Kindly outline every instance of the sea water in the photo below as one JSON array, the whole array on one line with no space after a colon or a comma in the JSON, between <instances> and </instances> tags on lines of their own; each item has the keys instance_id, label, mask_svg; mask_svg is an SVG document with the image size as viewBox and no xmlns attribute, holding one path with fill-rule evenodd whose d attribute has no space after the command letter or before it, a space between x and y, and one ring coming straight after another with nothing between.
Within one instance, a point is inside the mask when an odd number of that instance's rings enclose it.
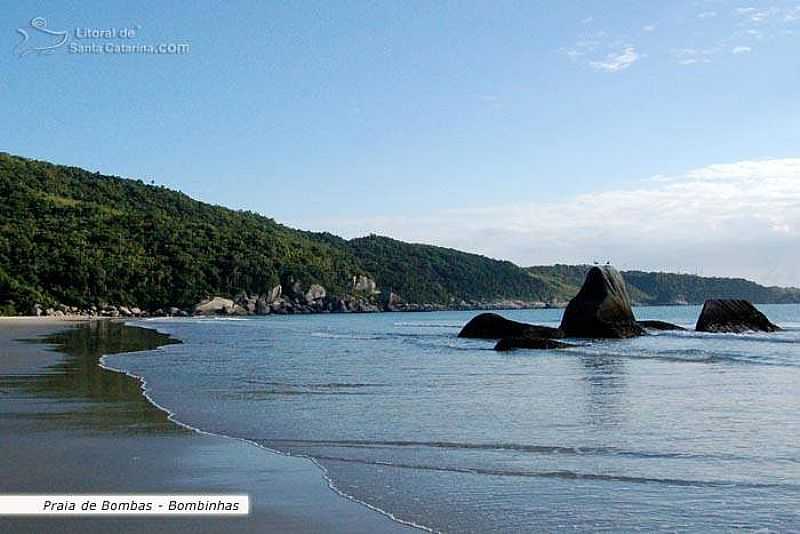
<instances>
[{"instance_id":1,"label":"sea water","mask_svg":"<svg viewBox=\"0 0 800 534\"><path fill-rule=\"evenodd\" d=\"M110 356L104 364L145 378L149 396L181 422L202 430L246 439L273 449L315 459L338 491L407 521L443 532L500 532L582 530L633 531L723 531L741 528L767 532L800 530L800 305L775 305L759 307L785 330L777 333L719 334L660 332L631 340L575 341L580 345L566 350L494 352L492 341L458 339L457 332L476 312L404 313L156 320L139 323L172 334L185 342L153 351ZM635 310L639 319L661 319L692 327L700 311L698 307L648 307ZM561 310L501 311L511 319L557 326Z\"/></svg>"}]
</instances>

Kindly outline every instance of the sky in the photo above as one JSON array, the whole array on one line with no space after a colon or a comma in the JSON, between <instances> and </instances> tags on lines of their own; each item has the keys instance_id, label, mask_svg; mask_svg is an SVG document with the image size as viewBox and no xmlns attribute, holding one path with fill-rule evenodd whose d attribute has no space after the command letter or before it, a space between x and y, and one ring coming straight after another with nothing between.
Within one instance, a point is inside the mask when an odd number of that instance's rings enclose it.
<instances>
[{"instance_id":1,"label":"sky","mask_svg":"<svg viewBox=\"0 0 800 534\"><path fill-rule=\"evenodd\" d=\"M353 237L371 233L462 249L526 265L609 261L623 268L746 277L768 284L800 286L800 1L484 1L265 2L261 1L117 2L87 0L79 3L15 1L4 5L0 36L0 151L163 184L208 202L262 213L290 226Z\"/></svg>"}]
</instances>

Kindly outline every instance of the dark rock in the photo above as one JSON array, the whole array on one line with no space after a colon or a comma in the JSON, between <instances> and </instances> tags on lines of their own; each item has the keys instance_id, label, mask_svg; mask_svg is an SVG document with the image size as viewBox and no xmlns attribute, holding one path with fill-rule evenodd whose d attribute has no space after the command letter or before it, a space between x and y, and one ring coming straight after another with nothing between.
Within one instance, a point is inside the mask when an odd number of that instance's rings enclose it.
<instances>
[{"instance_id":1,"label":"dark rock","mask_svg":"<svg viewBox=\"0 0 800 534\"><path fill-rule=\"evenodd\" d=\"M632 311L631 301L621 274L611 266L591 268L579 293L569 303L562 318L561 327L567 337L594 338L625 338L644 335L645 331L636 321Z\"/></svg>"},{"instance_id":2,"label":"dark rock","mask_svg":"<svg viewBox=\"0 0 800 534\"><path fill-rule=\"evenodd\" d=\"M696 330L702 332L729 333L737 333L751 331L773 332L781 329L774 324L749 301L730 299L728 300L706 300L696 326Z\"/></svg>"},{"instance_id":3,"label":"dark rock","mask_svg":"<svg viewBox=\"0 0 800 534\"><path fill-rule=\"evenodd\" d=\"M266 315L270 313L270 304L267 298L262 296L258 298L256 302L255 313L259 315Z\"/></svg>"},{"instance_id":4,"label":"dark rock","mask_svg":"<svg viewBox=\"0 0 800 534\"><path fill-rule=\"evenodd\" d=\"M637 323L642 327L646 329L658 330L663 331L685 331L686 328L670 323L662 321L656 320L642 320Z\"/></svg>"},{"instance_id":5,"label":"dark rock","mask_svg":"<svg viewBox=\"0 0 800 534\"><path fill-rule=\"evenodd\" d=\"M508 351L519 348L526 349L535 349L542 350L559 349L573 347L573 345L547 338L527 336L513 336L501 338L494 348L495 351Z\"/></svg>"},{"instance_id":6,"label":"dark rock","mask_svg":"<svg viewBox=\"0 0 800 534\"><path fill-rule=\"evenodd\" d=\"M507 319L495 313L483 313L473 318L463 327L458 336L464 338L493 339L524 336L535 338L560 338L565 336L561 330L549 327L528 324Z\"/></svg>"}]
</instances>

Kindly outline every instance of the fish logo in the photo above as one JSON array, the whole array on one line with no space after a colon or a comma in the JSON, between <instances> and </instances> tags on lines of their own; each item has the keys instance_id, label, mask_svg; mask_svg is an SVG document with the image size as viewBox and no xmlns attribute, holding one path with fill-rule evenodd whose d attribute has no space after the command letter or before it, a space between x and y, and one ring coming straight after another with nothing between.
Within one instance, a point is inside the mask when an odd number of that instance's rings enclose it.
<instances>
[{"instance_id":1,"label":"fish logo","mask_svg":"<svg viewBox=\"0 0 800 534\"><path fill-rule=\"evenodd\" d=\"M29 22L30 30L21 28L17 28L17 32L23 37L22 41L18 43L15 49L16 55L21 58L29 54L46 55L63 46L69 40L69 35L67 31L54 31L47 28L47 22L45 18L41 17L35 17ZM42 46L37 46L39 42Z\"/></svg>"}]
</instances>

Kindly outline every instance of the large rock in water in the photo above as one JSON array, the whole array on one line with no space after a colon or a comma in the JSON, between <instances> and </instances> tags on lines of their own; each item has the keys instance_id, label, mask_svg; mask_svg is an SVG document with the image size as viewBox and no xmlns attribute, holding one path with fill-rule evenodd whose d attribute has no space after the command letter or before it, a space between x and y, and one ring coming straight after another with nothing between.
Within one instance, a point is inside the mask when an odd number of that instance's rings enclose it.
<instances>
[{"instance_id":1,"label":"large rock in water","mask_svg":"<svg viewBox=\"0 0 800 534\"><path fill-rule=\"evenodd\" d=\"M564 337L564 333L554 328L523 323L507 319L495 313L483 313L473 318L463 327L458 336L464 338L497 339L509 337L519 337L544 338L548 339Z\"/></svg>"},{"instance_id":2,"label":"large rock in water","mask_svg":"<svg viewBox=\"0 0 800 534\"><path fill-rule=\"evenodd\" d=\"M564 313L560 327L567 337L594 338L626 338L643 335L645 331L637 322L632 311L631 303L623 277L617 270L610 266L591 268L580 291L569 303Z\"/></svg>"},{"instance_id":3,"label":"large rock in water","mask_svg":"<svg viewBox=\"0 0 800 534\"><path fill-rule=\"evenodd\" d=\"M575 346L548 338L525 336L515 336L513 337L505 337L500 339L493 349L496 351L508 351L519 348L524 349L530 349L545 350L567 348Z\"/></svg>"},{"instance_id":4,"label":"large rock in water","mask_svg":"<svg viewBox=\"0 0 800 534\"><path fill-rule=\"evenodd\" d=\"M642 328L663 331L683 331L687 330L684 327L663 321L657 320L642 320L637 322Z\"/></svg>"},{"instance_id":5,"label":"large rock in water","mask_svg":"<svg viewBox=\"0 0 800 534\"><path fill-rule=\"evenodd\" d=\"M696 326L696 331L722 333L737 333L749 331L775 332L781 329L774 324L749 301L730 299L728 300L706 300Z\"/></svg>"}]
</instances>

